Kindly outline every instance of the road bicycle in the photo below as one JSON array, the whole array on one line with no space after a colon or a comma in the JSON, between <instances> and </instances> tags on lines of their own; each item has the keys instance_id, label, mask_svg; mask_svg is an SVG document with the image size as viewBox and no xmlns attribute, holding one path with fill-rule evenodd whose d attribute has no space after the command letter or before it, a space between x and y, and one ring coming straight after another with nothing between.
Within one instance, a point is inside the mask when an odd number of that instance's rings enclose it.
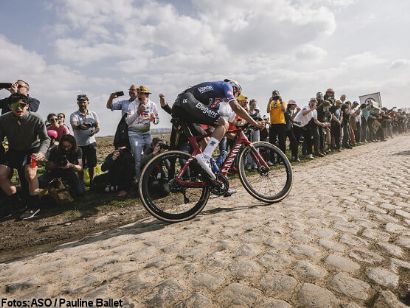
<instances>
[{"instance_id":1,"label":"road bicycle","mask_svg":"<svg viewBox=\"0 0 410 308\"><path fill-rule=\"evenodd\" d=\"M200 213L207 203L211 193L221 197L228 192L229 188L228 172L237 169L240 181L249 194L261 201L270 204L283 200L291 190L293 177L291 165L285 154L277 147L267 142L250 142L246 136L253 127L247 126L228 131L229 134L234 134L234 144L218 171L214 163L216 179L212 179L199 165L194 157L197 153L201 153L200 141L204 139L204 136L197 136L193 134L189 124L179 121L180 132L186 136L192 149L191 153L175 150L170 150L157 155L149 161L142 171L138 188L143 205L149 213L160 220L173 223L191 219Z\"/></svg>"}]
</instances>

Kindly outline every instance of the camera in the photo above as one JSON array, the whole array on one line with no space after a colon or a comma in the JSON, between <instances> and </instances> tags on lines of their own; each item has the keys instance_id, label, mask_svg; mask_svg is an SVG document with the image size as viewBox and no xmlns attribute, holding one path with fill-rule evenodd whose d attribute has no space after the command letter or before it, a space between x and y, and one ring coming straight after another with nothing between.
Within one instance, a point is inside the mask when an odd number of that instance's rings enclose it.
<instances>
[{"instance_id":1,"label":"camera","mask_svg":"<svg viewBox=\"0 0 410 308\"><path fill-rule=\"evenodd\" d=\"M12 83L0 83L0 89L8 89L12 87Z\"/></svg>"},{"instance_id":2,"label":"camera","mask_svg":"<svg viewBox=\"0 0 410 308\"><path fill-rule=\"evenodd\" d=\"M114 93L117 97L125 95L124 94L124 92L123 91L119 91Z\"/></svg>"}]
</instances>

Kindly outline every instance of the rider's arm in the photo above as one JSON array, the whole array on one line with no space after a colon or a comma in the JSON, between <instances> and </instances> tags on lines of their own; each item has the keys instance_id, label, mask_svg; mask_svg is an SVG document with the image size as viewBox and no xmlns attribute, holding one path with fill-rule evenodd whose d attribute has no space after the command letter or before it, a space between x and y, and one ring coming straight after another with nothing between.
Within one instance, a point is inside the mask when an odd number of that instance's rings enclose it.
<instances>
[{"instance_id":1,"label":"rider's arm","mask_svg":"<svg viewBox=\"0 0 410 308\"><path fill-rule=\"evenodd\" d=\"M239 105L239 103L235 100L230 100L229 103L233 111L242 118L249 123L254 126L258 126L258 124L246 111L243 107Z\"/></svg>"}]
</instances>

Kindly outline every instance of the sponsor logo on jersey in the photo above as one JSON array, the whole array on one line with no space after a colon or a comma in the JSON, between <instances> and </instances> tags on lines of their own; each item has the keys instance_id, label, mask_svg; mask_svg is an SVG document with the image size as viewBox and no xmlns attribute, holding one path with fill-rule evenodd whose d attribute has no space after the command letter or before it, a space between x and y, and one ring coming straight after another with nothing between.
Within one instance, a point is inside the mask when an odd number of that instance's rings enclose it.
<instances>
[{"instance_id":1,"label":"sponsor logo on jersey","mask_svg":"<svg viewBox=\"0 0 410 308\"><path fill-rule=\"evenodd\" d=\"M209 86L199 87L198 90L201 94L211 91L213 91L213 86L211 85L207 85Z\"/></svg>"},{"instance_id":2,"label":"sponsor logo on jersey","mask_svg":"<svg viewBox=\"0 0 410 308\"><path fill-rule=\"evenodd\" d=\"M200 110L203 113L209 116L209 117L216 118L218 115L218 113L209 109L204 105L200 103L197 103L196 108Z\"/></svg>"}]
</instances>

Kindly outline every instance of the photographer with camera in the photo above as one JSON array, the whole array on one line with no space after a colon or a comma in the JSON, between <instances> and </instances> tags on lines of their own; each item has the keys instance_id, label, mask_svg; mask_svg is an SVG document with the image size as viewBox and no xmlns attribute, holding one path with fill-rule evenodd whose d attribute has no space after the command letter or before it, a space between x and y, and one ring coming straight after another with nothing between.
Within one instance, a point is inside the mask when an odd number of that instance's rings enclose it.
<instances>
[{"instance_id":1,"label":"photographer with camera","mask_svg":"<svg viewBox=\"0 0 410 308\"><path fill-rule=\"evenodd\" d=\"M70 122L74 132L74 136L78 145L82 151L83 168L87 167L89 172L90 184L94 176L94 169L97 163L97 146L95 136L99 131L99 120L96 113L88 110L89 100L85 94L77 95L77 102L79 109L70 115ZM81 179L84 180L84 168L81 172Z\"/></svg>"},{"instance_id":2,"label":"photographer with camera","mask_svg":"<svg viewBox=\"0 0 410 308\"><path fill-rule=\"evenodd\" d=\"M40 187L44 188L48 187L48 184L55 179L60 178L63 182L69 186L70 193L74 197L81 196L84 192L84 186L79 177L79 173L83 171L82 162L82 150L78 147L74 136L67 134L61 137L59 145L51 149L50 151L48 160L46 164L46 173L39 177Z\"/></svg>"},{"instance_id":3,"label":"photographer with camera","mask_svg":"<svg viewBox=\"0 0 410 308\"><path fill-rule=\"evenodd\" d=\"M40 101L34 98L30 97L28 93L30 88L28 83L26 81L22 80L18 80L14 83L0 83L0 90L3 89L9 90L10 94L14 94L16 93L21 94L27 97L28 99L28 110L32 112L37 112L38 109L40 104ZM9 97L6 98L0 100L0 107L2 110L1 114L4 114L12 110L9 107L10 103L9 101Z\"/></svg>"},{"instance_id":4,"label":"photographer with camera","mask_svg":"<svg viewBox=\"0 0 410 308\"><path fill-rule=\"evenodd\" d=\"M27 196L27 201L28 211L20 218L31 218L39 212L39 205L37 169L37 161L44 160L46 152L50 144L50 139L47 134L44 121L36 114L28 111L28 97L22 94L15 93L10 96L9 100L11 112L5 114L0 117L0 187L10 200L8 207L3 204L0 208L0 216L7 216L18 212L18 207L22 205L15 186L10 181L13 169L17 169L23 193ZM8 141L8 149L6 151L2 143L6 137Z\"/></svg>"}]
</instances>

